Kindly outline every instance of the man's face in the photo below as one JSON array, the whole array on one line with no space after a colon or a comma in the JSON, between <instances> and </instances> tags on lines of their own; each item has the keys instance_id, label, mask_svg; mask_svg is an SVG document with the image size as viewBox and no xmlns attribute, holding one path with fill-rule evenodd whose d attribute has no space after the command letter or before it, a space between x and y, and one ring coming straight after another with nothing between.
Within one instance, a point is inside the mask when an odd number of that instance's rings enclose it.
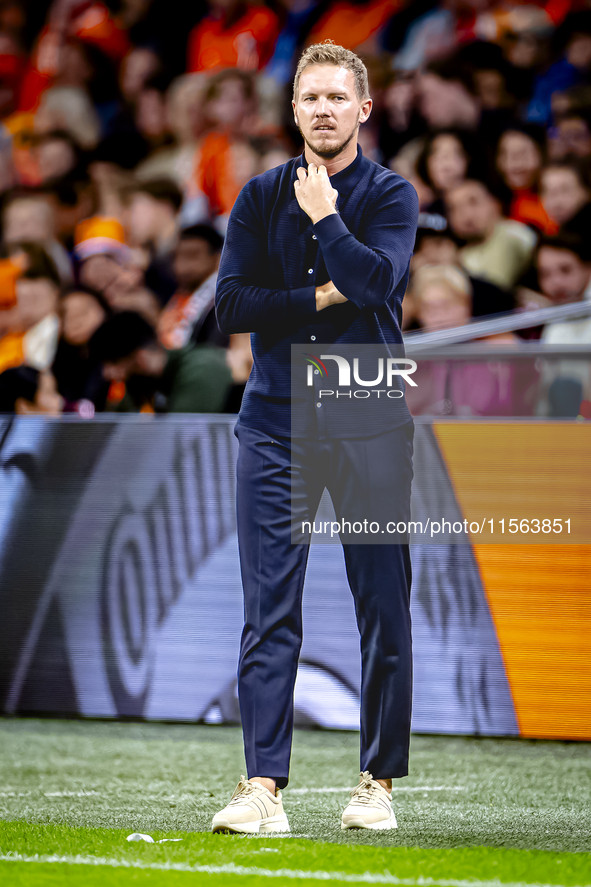
<instances>
[{"instance_id":1,"label":"man's face","mask_svg":"<svg viewBox=\"0 0 591 887\"><path fill-rule=\"evenodd\" d=\"M328 159L339 155L356 137L359 124L368 119L372 105L371 98L361 102L355 88L355 78L353 72L343 67L328 65L312 65L304 69L300 77L297 99L292 102L294 118L307 145L317 156Z\"/></svg>"},{"instance_id":2,"label":"man's face","mask_svg":"<svg viewBox=\"0 0 591 887\"><path fill-rule=\"evenodd\" d=\"M174 271L180 290L187 293L192 292L200 286L217 268L219 257L217 253L212 253L211 248L208 242L199 238L180 240L176 248L174 262Z\"/></svg>"},{"instance_id":3,"label":"man's face","mask_svg":"<svg viewBox=\"0 0 591 887\"><path fill-rule=\"evenodd\" d=\"M446 201L451 226L456 235L469 242L482 242L490 235L500 215L497 203L484 186L478 182L468 181L449 192L446 196Z\"/></svg>"},{"instance_id":4,"label":"man's face","mask_svg":"<svg viewBox=\"0 0 591 887\"><path fill-rule=\"evenodd\" d=\"M556 304L566 303L580 300L589 282L590 276L590 268L574 253L566 249L557 249L553 247L545 246L539 250L537 263L539 282L542 293Z\"/></svg>"}]
</instances>

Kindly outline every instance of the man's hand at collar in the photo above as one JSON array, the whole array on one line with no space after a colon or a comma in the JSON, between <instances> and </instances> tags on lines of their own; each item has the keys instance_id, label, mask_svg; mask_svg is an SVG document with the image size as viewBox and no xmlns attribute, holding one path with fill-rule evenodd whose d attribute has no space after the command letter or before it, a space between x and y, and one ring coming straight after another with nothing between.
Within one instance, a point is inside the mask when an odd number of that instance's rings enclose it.
<instances>
[{"instance_id":1,"label":"man's hand at collar","mask_svg":"<svg viewBox=\"0 0 591 887\"><path fill-rule=\"evenodd\" d=\"M310 162L307 173L303 166L297 169L298 180L294 184L295 194L299 205L308 216L314 224L329 215L336 213L336 201L339 193L331 186L329 177L325 166L319 166Z\"/></svg>"}]
</instances>

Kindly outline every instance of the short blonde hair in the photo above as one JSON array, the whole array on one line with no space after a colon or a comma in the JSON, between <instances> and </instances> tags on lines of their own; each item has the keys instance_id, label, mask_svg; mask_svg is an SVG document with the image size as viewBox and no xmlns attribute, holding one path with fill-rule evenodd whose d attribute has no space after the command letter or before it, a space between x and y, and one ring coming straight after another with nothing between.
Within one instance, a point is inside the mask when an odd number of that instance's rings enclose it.
<instances>
[{"instance_id":1,"label":"short blonde hair","mask_svg":"<svg viewBox=\"0 0 591 887\"><path fill-rule=\"evenodd\" d=\"M335 43L331 40L326 40L321 43L311 45L303 53L299 60L294 79L293 88L293 99L296 100L298 92L300 77L305 68L314 65L332 65L345 68L354 74L356 94L361 102L369 98L368 74L365 64L355 53Z\"/></svg>"},{"instance_id":2,"label":"short blonde hair","mask_svg":"<svg viewBox=\"0 0 591 887\"><path fill-rule=\"evenodd\" d=\"M450 265L424 265L415 272L413 276L411 289L414 300L419 303L426 288L433 284L443 286L455 297L460 297L463 301L472 298L472 287L468 276L460 269Z\"/></svg>"}]
</instances>

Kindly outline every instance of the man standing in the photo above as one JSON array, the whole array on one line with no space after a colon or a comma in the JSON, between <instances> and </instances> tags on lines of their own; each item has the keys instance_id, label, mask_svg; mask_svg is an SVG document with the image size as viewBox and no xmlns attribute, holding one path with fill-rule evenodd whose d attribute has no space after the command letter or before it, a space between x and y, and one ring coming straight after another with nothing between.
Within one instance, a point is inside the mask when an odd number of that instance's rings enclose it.
<instances>
[{"instance_id":1,"label":"man standing","mask_svg":"<svg viewBox=\"0 0 591 887\"><path fill-rule=\"evenodd\" d=\"M292 485L307 486L292 462L318 456L326 468L326 482L338 515L355 509L355 503L369 489L381 492L397 517L409 519L413 423L405 405L372 413L374 421L347 431L346 438L326 435L326 411L317 388L309 388L308 418L314 427L311 441L296 440L291 423L291 346L327 343L332 346L401 345L401 309L418 219L418 200L413 187L401 177L366 159L357 144L359 126L369 118L372 105L365 66L355 54L329 42L309 47L301 57L294 81L293 112L305 143L304 155L251 180L243 189L231 213L218 279L216 304L219 326L224 333L251 332L254 363L235 430L240 444L237 472L237 519L246 619L242 637L239 670L239 696L249 780L241 780L229 804L213 818L213 831L262 832L290 830L279 791L287 785L293 726L293 692L302 637L301 600L309 544L292 544ZM361 778L342 817L342 828L390 829L397 826L391 806L391 779L407 775L412 679L409 601L411 574L408 544L342 544L361 637L362 667L361 732ZM322 491L316 488L308 495L312 517Z\"/></svg>"}]
</instances>

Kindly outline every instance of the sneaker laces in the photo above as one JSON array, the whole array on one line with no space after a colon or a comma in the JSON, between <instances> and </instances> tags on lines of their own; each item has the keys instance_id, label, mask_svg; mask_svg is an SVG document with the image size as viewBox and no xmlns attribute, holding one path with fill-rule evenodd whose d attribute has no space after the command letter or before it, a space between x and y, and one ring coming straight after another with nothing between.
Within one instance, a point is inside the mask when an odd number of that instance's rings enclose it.
<instances>
[{"instance_id":1,"label":"sneaker laces","mask_svg":"<svg viewBox=\"0 0 591 887\"><path fill-rule=\"evenodd\" d=\"M246 780L244 775L241 775L240 780L230 800L230 804L241 801L245 797L252 793L256 793L258 789L263 788L259 784L258 786Z\"/></svg>"},{"instance_id":2,"label":"sneaker laces","mask_svg":"<svg viewBox=\"0 0 591 887\"><path fill-rule=\"evenodd\" d=\"M362 804L373 805L381 794L382 787L373 780L372 774L368 771L364 771L361 775L361 782L349 793L354 802Z\"/></svg>"}]
</instances>

